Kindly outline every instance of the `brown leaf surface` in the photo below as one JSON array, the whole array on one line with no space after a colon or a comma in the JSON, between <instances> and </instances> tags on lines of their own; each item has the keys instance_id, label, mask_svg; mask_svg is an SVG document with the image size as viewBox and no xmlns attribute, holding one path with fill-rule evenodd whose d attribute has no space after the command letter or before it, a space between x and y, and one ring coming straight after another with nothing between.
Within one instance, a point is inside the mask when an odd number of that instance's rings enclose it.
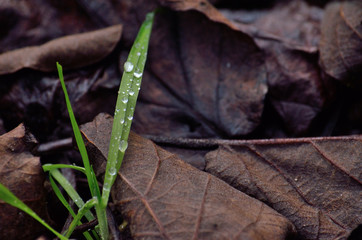
<instances>
[{"instance_id":1,"label":"brown leaf surface","mask_svg":"<svg viewBox=\"0 0 362 240\"><path fill-rule=\"evenodd\" d=\"M362 175L361 161L362 157L362 136L349 137L320 138L276 140L235 141L233 144L220 146L217 150L206 154L206 171L222 179L238 189L262 201L289 219L296 227L299 234L305 239L346 239L352 230L362 222L362 189L361 185Z\"/></svg>"},{"instance_id":2,"label":"brown leaf surface","mask_svg":"<svg viewBox=\"0 0 362 240\"><path fill-rule=\"evenodd\" d=\"M29 151L36 142L32 136L25 132L25 127L20 125L10 132L0 136L0 182L4 185L40 216L44 219L47 220L45 193L43 185L44 179L44 175L39 158L32 155ZM30 216L18 209L0 201L0 239L33 239L38 236L39 232L44 231L44 227Z\"/></svg>"},{"instance_id":3,"label":"brown leaf surface","mask_svg":"<svg viewBox=\"0 0 362 240\"><path fill-rule=\"evenodd\" d=\"M263 55L251 38L241 32L235 31L223 24L213 22L202 14L194 11L177 13L171 12L160 13L155 23L149 48L148 71L145 75L142 87L148 91L141 91L139 104L136 109L134 127L135 131L147 134L190 137L211 136L235 136L247 134L254 130L259 124L263 108L263 101L267 91L266 80L266 72ZM159 124L162 118L163 125Z\"/></svg>"},{"instance_id":4,"label":"brown leaf surface","mask_svg":"<svg viewBox=\"0 0 362 240\"><path fill-rule=\"evenodd\" d=\"M99 61L107 56L115 47L120 40L122 29L122 25L117 25L111 27L87 33L77 34L56 39L37 47L29 47L4 53L0 55L0 74L7 74L15 72L23 68L29 68L47 72L56 70L55 62L58 61L62 64L65 69L73 69L83 67Z\"/></svg>"},{"instance_id":5,"label":"brown leaf surface","mask_svg":"<svg viewBox=\"0 0 362 240\"><path fill-rule=\"evenodd\" d=\"M349 80L360 85L361 85L360 80L362 65L362 1L351 1L347 2L330 4L327 8L321 25L322 35L320 43L320 59L321 67L331 76L342 81Z\"/></svg>"},{"instance_id":6,"label":"brown leaf surface","mask_svg":"<svg viewBox=\"0 0 362 240\"><path fill-rule=\"evenodd\" d=\"M266 55L266 63L268 75L268 82L269 94L272 105L283 121L288 134L286 136L297 136L304 135L309 129L312 122L321 111L327 100L327 96L333 94L333 89L331 85L326 86L321 75L318 65L318 57L316 53L320 36L320 29L319 25L323 15L323 10L319 8L311 6L302 1L290 1L278 4L272 8L265 10L248 11L244 10L221 10L221 12L237 26L239 30L249 34L256 41L257 45L265 51Z\"/></svg>"},{"instance_id":7,"label":"brown leaf surface","mask_svg":"<svg viewBox=\"0 0 362 240\"><path fill-rule=\"evenodd\" d=\"M137 239L247 239L284 239L292 236L294 227L283 217L262 203L236 190L213 176L198 170L185 163L174 155L158 147L153 143L131 132L129 144L120 173L112 190L113 201L122 214L129 219L132 235ZM112 119L109 115L99 114L92 123L84 124L81 130L88 142L87 147L96 170L98 174L103 174L108 149L108 145L105 139L109 139L112 125Z\"/></svg>"}]
</instances>

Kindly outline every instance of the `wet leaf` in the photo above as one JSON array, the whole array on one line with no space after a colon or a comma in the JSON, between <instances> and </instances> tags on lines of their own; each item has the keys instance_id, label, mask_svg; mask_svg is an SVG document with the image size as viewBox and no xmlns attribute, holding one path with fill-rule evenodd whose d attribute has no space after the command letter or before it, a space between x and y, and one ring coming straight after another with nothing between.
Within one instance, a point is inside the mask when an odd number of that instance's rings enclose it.
<instances>
[{"instance_id":1,"label":"wet leaf","mask_svg":"<svg viewBox=\"0 0 362 240\"><path fill-rule=\"evenodd\" d=\"M0 136L0 182L4 185L33 210L43 219L47 219L45 195L43 184L44 180L44 176L39 158L34 156L29 152L36 142L32 136L25 132L25 126L20 125L10 132ZM0 239L34 239L40 232L45 230L42 225L22 211L5 203L0 200Z\"/></svg>"},{"instance_id":2,"label":"wet leaf","mask_svg":"<svg viewBox=\"0 0 362 240\"><path fill-rule=\"evenodd\" d=\"M23 68L29 68L44 71L53 71L56 69L55 62L58 61L67 69L71 69L83 67L99 61L108 55L116 46L120 39L122 29L121 24L108 28L92 32L63 37L49 42L37 47L29 47L4 53L0 55L0 74L7 74L15 72Z\"/></svg>"},{"instance_id":3,"label":"wet leaf","mask_svg":"<svg viewBox=\"0 0 362 240\"><path fill-rule=\"evenodd\" d=\"M327 74L339 80L361 85L360 80L362 65L362 1L350 1L348 2L328 4L321 26L322 36L320 43L320 60L321 66Z\"/></svg>"},{"instance_id":4,"label":"wet leaf","mask_svg":"<svg viewBox=\"0 0 362 240\"><path fill-rule=\"evenodd\" d=\"M267 140L241 141L223 145L216 150L206 155L206 171L220 178L241 191L262 201L289 219L296 227L303 239L346 239L352 230L362 222L362 187L361 183L362 177L361 173L362 167L361 163L362 153L362 136L348 137Z\"/></svg>"},{"instance_id":5,"label":"wet leaf","mask_svg":"<svg viewBox=\"0 0 362 240\"><path fill-rule=\"evenodd\" d=\"M275 212L265 205L234 189L218 179L206 173L200 171L185 163L174 155L158 147L153 143L135 134L131 134L129 144L121 170L112 191L113 201L117 208L129 221L132 234L134 238L139 239L145 238L152 239L183 239L187 238L200 239L262 239L266 238L277 239L284 239L290 237L294 234L294 227L283 217ZM88 143L88 148L96 170L101 175L105 172L104 167L108 149L107 142L103 139L109 139L112 123L112 117L101 114L96 117L94 121L83 126L82 130Z\"/></svg>"}]
</instances>

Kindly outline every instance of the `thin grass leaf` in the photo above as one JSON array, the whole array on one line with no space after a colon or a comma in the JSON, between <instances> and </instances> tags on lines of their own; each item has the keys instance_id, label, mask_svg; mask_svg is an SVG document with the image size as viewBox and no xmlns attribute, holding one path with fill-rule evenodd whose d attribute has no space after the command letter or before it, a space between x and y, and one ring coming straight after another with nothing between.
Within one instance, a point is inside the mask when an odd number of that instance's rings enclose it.
<instances>
[{"instance_id":1,"label":"thin grass leaf","mask_svg":"<svg viewBox=\"0 0 362 240\"><path fill-rule=\"evenodd\" d=\"M49 174L49 180L50 182L54 192L58 198L64 206L73 217L73 219L76 215L72 208L71 207L68 202L63 195L54 180L51 174Z\"/></svg>"},{"instance_id":2,"label":"thin grass leaf","mask_svg":"<svg viewBox=\"0 0 362 240\"><path fill-rule=\"evenodd\" d=\"M86 202L83 206L83 207L78 210L78 214L75 216L66 233L65 236L69 238L73 232L76 226L79 225L81 219L86 213L90 211L91 208L95 206L98 202L96 195L95 197L94 197Z\"/></svg>"},{"instance_id":3,"label":"thin grass leaf","mask_svg":"<svg viewBox=\"0 0 362 240\"><path fill-rule=\"evenodd\" d=\"M54 192L58 198L68 211L75 219L76 215L72 208L71 207L68 202L63 195L55 182L51 174L49 174L49 179ZM92 236L88 232L84 232L83 234L86 239L89 240L93 240ZM82 223L83 222L79 221L78 225L81 225ZM61 165L60 163L59 165Z\"/></svg>"},{"instance_id":4,"label":"thin grass leaf","mask_svg":"<svg viewBox=\"0 0 362 240\"><path fill-rule=\"evenodd\" d=\"M74 202L79 209L83 207L85 203L84 202L77 192L66 178L62 175L58 169L54 169L49 172L49 173L62 187L67 193L69 196ZM95 218L91 212L90 211L84 215L86 217L88 221L95 219Z\"/></svg>"},{"instance_id":5,"label":"thin grass leaf","mask_svg":"<svg viewBox=\"0 0 362 240\"><path fill-rule=\"evenodd\" d=\"M99 231L102 239L108 239L109 234L108 229L107 219L105 216L105 209L102 208L100 204L101 200L101 195L97 180L94 172L90 165L88 155L86 150L85 145L80 132L79 127L76 121L70 102L66 88L63 75L62 66L57 62L57 66L59 77L64 94L67 107L73 130L77 145L81 155L85 169L87 179L91 194L93 197L97 197L98 200L96 206L95 206L99 224Z\"/></svg>"},{"instance_id":6,"label":"thin grass leaf","mask_svg":"<svg viewBox=\"0 0 362 240\"><path fill-rule=\"evenodd\" d=\"M3 185L0 182L0 200L1 200L23 211L35 219L52 232L59 238L62 240L67 240L68 238L62 235L55 230L42 219L31 209L24 203L18 198L8 189Z\"/></svg>"},{"instance_id":7,"label":"thin grass leaf","mask_svg":"<svg viewBox=\"0 0 362 240\"><path fill-rule=\"evenodd\" d=\"M74 115L68 95L64 80L62 68L62 66L57 62L57 66L59 77L61 84L65 97L66 104L71 122L71 123L76 141L78 148L82 158L86 173L88 183L92 196L97 196L100 201L100 192L95 175L91 173L91 167L89 161L88 155L86 150L85 145L83 140L77 123Z\"/></svg>"},{"instance_id":8,"label":"thin grass leaf","mask_svg":"<svg viewBox=\"0 0 362 240\"><path fill-rule=\"evenodd\" d=\"M42 167L45 172L50 171L54 169L66 168L70 168L75 170L80 171L85 174L86 174L85 169L85 168L73 165L65 164L44 164Z\"/></svg>"},{"instance_id":9,"label":"thin grass leaf","mask_svg":"<svg viewBox=\"0 0 362 240\"><path fill-rule=\"evenodd\" d=\"M101 204L104 209L107 205L111 187L114 182L121 165L126 150L128 145L128 138L133 117L136 103L140 87L145 64L147 56L148 45L155 13L153 12L147 14L146 18L141 27L129 54L128 58L124 65L124 70L117 100L109 148L105 177L102 192L102 200Z\"/></svg>"}]
</instances>

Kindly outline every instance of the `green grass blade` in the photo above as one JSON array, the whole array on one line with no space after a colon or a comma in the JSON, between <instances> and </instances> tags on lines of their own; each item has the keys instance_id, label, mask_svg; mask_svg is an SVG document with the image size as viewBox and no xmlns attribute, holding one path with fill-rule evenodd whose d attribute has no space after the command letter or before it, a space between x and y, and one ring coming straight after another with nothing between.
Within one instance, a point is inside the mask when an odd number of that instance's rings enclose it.
<instances>
[{"instance_id":1,"label":"green grass blade","mask_svg":"<svg viewBox=\"0 0 362 240\"><path fill-rule=\"evenodd\" d=\"M71 122L71 123L76 141L78 148L82 158L86 173L87 179L92 196L97 196L100 201L100 193L99 189L95 175L91 173L91 167L90 165L88 156L85 145L83 140L77 123L74 115L68 95L64 80L62 68L62 66L57 62L57 66L59 77L61 84L65 97L66 104Z\"/></svg>"},{"instance_id":2,"label":"green grass blade","mask_svg":"<svg viewBox=\"0 0 362 240\"><path fill-rule=\"evenodd\" d=\"M85 174L86 174L85 169L85 168L73 165L65 164L44 164L42 167L45 172L50 171L54 169L65 168L70 168L75 170L80 171Z\"/></svg>"},{"instance_id":3,"label":"green grass blade","mask_svg":"<svg viewBox=\"0 0 362 240\"><path fill-rule=\"evenodd\" d=\"M91 208L95 206L98 202L96 195L93 199L88 200L83 206L83 207L78 210L78 214L75 216L66 233L66 237L68 237L68 239L73 232L76 226L79 225L81 219L86 213L90 211Z\"/></svg>"},{"instance_id":4,"label":"green grass blade","mask_svg":"<svg viewBox=\"0 0 362 240\"><path fill-rule=\"evenodd\" d=\"M68 211L73 217L73 219L76 215L72 208L71 207L68 202L63 195L54 180L51 174L49 174L49 180L53 189L54 192L58 198Z\"/></svg>"},{"instance_id":5,"label":"green grass blade","mask_svg":"<svg viewBox=\"0 0 362 240\"><path fill-rule=\"evenodd\" d=\"M49 172L52 177L58 182L67 193L69 196L74 202L78 208L82 208L84 206L84 202L83 200L76 191L67 179L62 175L58 169L54 169ZM89 222L90 221L94 219L96 219L90 211L85 214L85 216Z\"/></svg>"},{"instance_id":6,"label":"green grass blade","mask_svg":"<svg viewBox=\"0 0 362 240\"><path fill-rule=\"evenodd\" d=\"M145 64L147 56L148 45L150 37L155 13L153 12L147 14L146 18L141 27L124 66L124 70L117 100L109 148L108 157L102 195L102 207L106 208L108 201L111 187L114 182L121 165L125 151L128 145L128 138L133 117L135 107L140 87Z\"/></svg>"},{"instance_id":7,"label":"green grass blade","mask_svg":"<svg viewBox=\"0 0 362 240\"><path fill-rule=\"evenodd\" d=\"M55 230L42 219L32 210L24 203L18 198L8 189L3 185L0 182L0 200L1 200L23 211L35 219L52 232L59 238L62 240L66 240L69 239L59 233Z\"/></svg>"}]
</instances>

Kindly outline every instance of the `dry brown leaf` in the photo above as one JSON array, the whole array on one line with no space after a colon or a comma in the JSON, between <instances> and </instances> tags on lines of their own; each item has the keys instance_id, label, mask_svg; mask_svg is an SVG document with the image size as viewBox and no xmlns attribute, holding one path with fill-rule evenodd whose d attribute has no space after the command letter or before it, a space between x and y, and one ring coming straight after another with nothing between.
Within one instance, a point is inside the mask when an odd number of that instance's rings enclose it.
<instances>
[{"instance_id":1,"label":"dry brown leaf","mask_svg":"<svg viewBox=\"0 0 362 240\"><path fill-rule=\"evenodd\" d=\"M34 47L28 47L4 53L0 55L0 74L6 74L13 73L24 68L29 68L46 72L56 70L56 61L59 61L65 69L73 69L89 65L99 61L107 56L115 47L120 40L122 29L122 25L116 25L107 28L91 32L68 36L53 40L40 46Z\"/></svg>"},{"instance_id":2,"label":"dry brown leaf","mask_svg":"<svg viewBox=\"0 0 362 240\"><path fill-rule=\"evenodd\" d=\"M362 223L362 168L361 164L362 154L362 136L349 137L266 140L242 141L236 141L230 145L224 145L206 155L206 171L211 173L227 182L236 188L262 201L270 206L293 222L303 239L346 239L352 230Z\"/></svg>"},{"instance_id":3,"label":"dry brown leaf","mask_svg":"<svg viewBox=\"0 0 362 240\"><path fill-rule=\"evenodd\" d=\"M260 121L264 104L264 98L267 91L266 80L266 71L263 55L249 36L231 29L223 24L211 21L202 14L194 11L177 13L171 12L160 13L155 22L149 49L148 67L143 83L143 88L148 90L140 92L140 101L135 114L134 131L146 134L190 137L213 136L236 136L248 134L256 128ZM162 118L162 125L159 123Z\"/></svg>"},{"instance_id":4,"label":"dry brown leaf","mask_svg":"<svg viewBox=\"0 0 362 240\"><path fill-rule=\"evenodd\" d=\"M268 80L269 94L272 105L283 121L288 136L298 136L305 135L310 129L311 124L316 117L321 111L328 99L328 97L334 93L332 86L326 86L320 73L320 69L318 65L318 57L317 53L320 34L320 24L323 14L323 9L311 6L303 1L289 1L288 3L282 2L272 8L252 11L239 9L235 10L219 10L229 19L242 31L253 37L257 45L265 51L268 76Z\"/></svg>"},{"instance_id":5,"label":"dry brown leaf","mask_svg":"<svg viewBox=\"0 0 362 240\"><path fill-rule=\"evenodd\" d=\"M321 25L322 35L320 43L320 60L321 66L327 74L339 80L355 83L361 86L360 78L361 74L362 64L362 1L349 1L347 2L330 4L326 9L324 17Z\"/></svg>"},{"instance_id":6,"label":"dry brown leaf","mask_svg":"<svg viewBox=\"0 0 362 240\"><path fill-rule=\"evenodd\" d=\"M113 201L117 208L129 221L132 234L135 239L263 239L285 239L294 235L294 226L279 214L260 202L238 191L216 178L204 172L200 171L185 163L174 155L158 147L154 143L131 132L129 144L119 175L112 190ZM112 119L109 115L99 114L92 123L83 125L82 131L87 141L87 146L97 174L102 175L105 170L104 166L108 149L108 145L105 139L109 139L112 125Z\"/></svg>"},{"instance_id":7,"label":"dry brown leaf","mask_svg":"<svg viewBox=\"0 0 362 240\"><path fill-rule=\"evenodd\" d=\"M25 132L25 127L21 124L16 128L0 137L0 182L4 185L40 216L44 219L47 219L45 193L43 184L44 180L44 173L42 169L39 157L34 156L28 151L33 147L36 142L32 136ZM0 239L35 239L39 232L44 231L44 227L34 219L22 211L5 203L0 200Z\"/></svg>"}]
</instances>

